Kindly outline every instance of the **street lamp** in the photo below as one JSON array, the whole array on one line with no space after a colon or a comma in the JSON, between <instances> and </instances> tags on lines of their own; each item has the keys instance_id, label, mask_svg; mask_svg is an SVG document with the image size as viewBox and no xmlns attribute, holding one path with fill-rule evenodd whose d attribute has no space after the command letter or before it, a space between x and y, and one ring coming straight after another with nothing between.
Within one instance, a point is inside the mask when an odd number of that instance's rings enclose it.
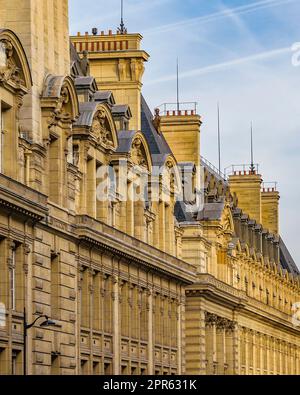
<instances>
[{"instance_id":1,"label":"street lamp","mask_svg":"<svg viewBox=\"0 0 300 395\"><path fill-rule=\"evenodd\" d=\"M26 310L24 307L23 327L23 341L24 345L23 362L23 374L26 375L27 373L27 331L34 326L39 319L44 318L44 320L40 325L40 327L44 327L55 326L57 325L55 321L51 320L47 315L40 315L30 324L27 323L26 314Z\"/></svg>"}]
</instances>

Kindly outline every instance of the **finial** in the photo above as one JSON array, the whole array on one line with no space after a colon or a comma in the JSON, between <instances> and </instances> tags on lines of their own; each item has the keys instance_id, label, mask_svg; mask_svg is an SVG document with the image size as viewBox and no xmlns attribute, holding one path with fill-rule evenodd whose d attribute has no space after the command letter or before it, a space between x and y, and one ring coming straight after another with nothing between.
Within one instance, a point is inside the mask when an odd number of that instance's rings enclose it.
<instances>
[{"instance_id":1,"label":"finial","mask_svg":"<svg viewBox=\"0 0 300 395\"><path fill-rule=\"evenodd\" d=\"M218 157L219 171L219 175L221 175L221 141L220 124L220 106L218 101L217 106L217 112L218 130Z\"/></svg>"},{"instance_id":2,"label":"finial","mask_svg":"<svg viewBox=\"0 0 300 395\"><path fill-rule=\"evenodd\" d=\"M180 108L179 97L179 60L177 56L177 112L179 113Z\"/></svg>"},{"instance_id":3,"label":"finial","mask_svg":"<svg viewBox=\"0 0 300 395\"><path fill-rule=\"evenodd\" d=\"M124 23L123 16L124 12L122 11L124 11L123 4L123 0L121 0L121 19L120 26L117 30L117 33L120 34L127 34L127 30Z\"/></svg>"},{"instance_id":4,"label":"finial","mask_svg":"<svg viewBox=\"0 0 300 395\"><path fill-rule=\"evenodd\" d=\"M253 152L253 123L251 120L251 162L250 169L251 173L255 173L254 157Z\"/></svg>"}]
</instances>

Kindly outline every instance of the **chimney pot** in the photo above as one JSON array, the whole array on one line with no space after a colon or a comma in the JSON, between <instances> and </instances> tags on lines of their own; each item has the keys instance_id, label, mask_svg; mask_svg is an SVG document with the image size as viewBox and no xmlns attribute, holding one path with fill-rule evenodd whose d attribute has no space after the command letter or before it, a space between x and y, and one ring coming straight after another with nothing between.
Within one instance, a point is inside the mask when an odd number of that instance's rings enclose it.
<instances>
[{"instance_id":1,"label":"chimney pot","mask_svg":"<svg viewBox=\"0 0 300 395\"><path fill-rule=\"evenodd\" d=\"M103 31L101 31L101 35L105 35L105 32Z\"/></svg>"},{"instance_id":2,"label":"chimney pot","mask_svg":"<svg viewBox=\"0 0 300 395\"><path fill-rule=\"evenodd\" d=\"M170 111L168 109L167 114L168 117L170 115Z\"/></svg>"},{"instance_id":3,"label":"chimney pot","mask_svg":"<svg viewBox=\"0 0 300 395\"><path fill-rule=\"evenodd\" d=\"M112 35L112 30L109 30L109 35Z\"/></svg>"}]
</instances>

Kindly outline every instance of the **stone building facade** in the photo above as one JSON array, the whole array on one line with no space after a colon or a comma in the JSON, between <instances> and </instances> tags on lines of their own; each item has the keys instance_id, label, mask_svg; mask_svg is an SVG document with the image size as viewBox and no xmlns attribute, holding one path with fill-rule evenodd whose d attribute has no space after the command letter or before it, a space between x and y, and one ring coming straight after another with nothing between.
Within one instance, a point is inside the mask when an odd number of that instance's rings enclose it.
<instances>
[{"instance_id":1,"label":"stone building facade","mask_svg":"<svg viewBox=\"0 0 300 395\"><path fill-rule=\"evenodd\" d=\"M24 313L29 323L40 315L46 315L56 322L56 326L42 327L37 324L27 332L26 374L300 374L300 341L296 303L300 301L299 272L279 235L278 212L278 191L261 188L261 176L255 171L234 170L228 179L217 173L209 163L200 157L200 138L201 118L193 111L157 113L154 117L141 93L144 64L150 56L140 48L142 36L125 32L77 35L69 40L68 21L68 2L64 0L0 0L0 100L1 108L0 171L0 374L23 374L24 350L23 329ZM195 204L195 191L202 204L200 210ZM192 196L186 193L191 184Z\"/></svg>"}]
</instances>

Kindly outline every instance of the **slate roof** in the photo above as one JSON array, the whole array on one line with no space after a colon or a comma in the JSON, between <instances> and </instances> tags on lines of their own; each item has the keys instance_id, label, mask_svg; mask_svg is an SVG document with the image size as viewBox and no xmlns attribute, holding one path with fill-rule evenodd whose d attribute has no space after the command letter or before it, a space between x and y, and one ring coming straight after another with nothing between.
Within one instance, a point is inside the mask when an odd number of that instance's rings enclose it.
<instances>
[{"instance_id":1,"label":"slate roof","mask_svg":"<svg viewBox=\"0 0 300 395\"><path fill-rule=\"evenodd\" d=\"M286 246L284 242L280 236L279 242L280 254L280 263L283 269L285 269L290 273L294 274L295 275L300 275L300 272L296 264Z\"/></svg>"},{"instance_id":2,"label":"slate roof","mask_svg":"<svg viewBox=\"0 0 300 395\"><path fill-rule=\"evenodd\" d=\"M85 102L79 104L79 108L80 114L79 118L75 121L75 126L91 126L93 121L94 116L98 105L100 104L96 102Z\"/></svg>"},{"instance_id":3,"label":"slate roof","mask_svg":"<svg viewBox=\"0 0 300 395\"><path fill-rule=\"evenodd\" d=\"M113 94L112 91L100 91L102 90L98 91L94 94L94 101L107 103L111 107L115 105L115 99Z\"/></svg>"},{"instance_id":4,"label":"slate roof","mask_svg":"<svg viewBox=\"0 0 300 395\"><path fill-rule=\"evenodd\" d=\"M124 131L119 131L118 134L119 141L119 145L116 151L116 152L121 153L126 153L130 152L131 147L133 138L136 133L135 131L130 131L126 130Z\"/></svg>"},{"instance_id":5,"label":"slate roof","mask_svg":"<svg viewBox=\"0 0 300 395\"><path fill-rule=\"evenodd\" d=\"M186 207L186 203L185 203L181 201L176 201L174 211L175 216L178 222L194 222L195 220L192 214L193 213L188 212L187 208Z\"/></svg>"},{"instance_id":6,"label":"slate roof","mask_svg":"<svg viewBox=\"0 0 300 395\"><path fill-rule=\"evenodd\" d=\"M119 115L126 116L128 114L130 117L131 115L131 111L129 106L127 105L114 105L112 108L112 114L115 115Z\"/></svg>"},{"instance_id":7,"label":"slate roof","mask_svg":"<svg viewBox=\"0 0 300 395\"><path fill-rule=\"evenodd\" d=\"M198 214L197 220L201 220L199 221L206 220L212 221L215 220L219 220L221 219L224 208L224 201L220 202L212 203L205 203L203 209Z\"/></svg>"},{"instance_id":8,"label":"slate roof","mask_svg":"<svg viewBox=\"0 0 300 395\"><path fill-rule=\"evenodd\" d=\"M75 78L75 84L76 88L82 88L84 89L88 87L88 88L90 87L96 90L97 89L97 85L95 80L94 77L88 76L81 76Z\"/></svg>"},{"instance_id":9,"label":"slate roof","mask_svg":"<svg viewBox=\"0 0 300 395\"><path fill-rule=\"evenodd\" d=\"M154 127L152 123L153 115L146 102L143 96L141 96L141 125L142 131L148 143L152 158L153 164L155 166L162 166L164 163L167 156L171 155L173 156L172 152L163 135L158 133Z\"/></svg>"}]
</instances>

